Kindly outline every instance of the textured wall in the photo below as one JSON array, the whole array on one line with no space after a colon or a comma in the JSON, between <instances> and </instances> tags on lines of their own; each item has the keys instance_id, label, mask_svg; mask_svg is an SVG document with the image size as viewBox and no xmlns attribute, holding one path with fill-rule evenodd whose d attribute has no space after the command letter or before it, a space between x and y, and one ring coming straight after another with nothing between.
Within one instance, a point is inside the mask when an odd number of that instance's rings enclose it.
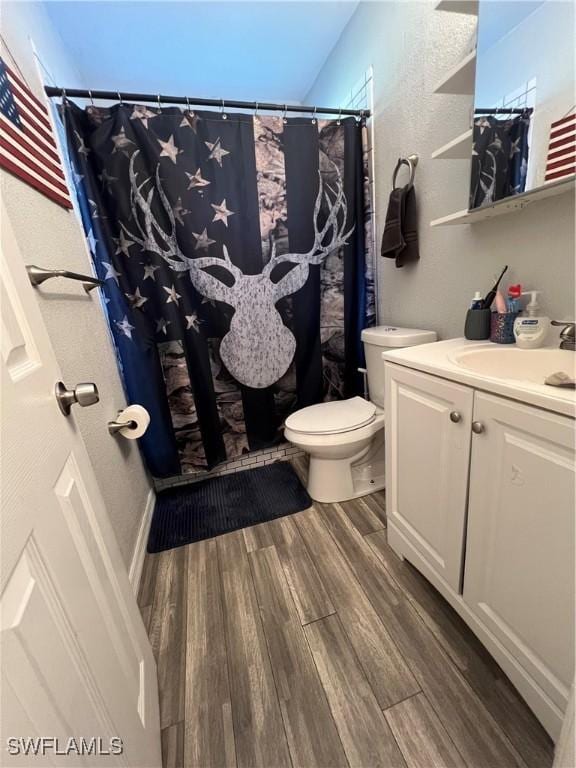
<instances>
[{"instance_id":1,"label":"textured wall","mask_svg":"<svg viewBox=\"0 0 576 768\"><path fill-rule=\"evenodd\" d=\"M461 336L465 311L475 290L487 291L491 280L505 262L510 265L507 281L542 290L542 306L553 318L574 319L574 194L569 194L536 203L528 209L470 226L430 229L429 221L467 207L469 161L430 160L431 152L467 129L472 97L435 95L432 91L439 79L473 47L474 21L467 16L433 10L435 3L407 2L361 3L304 101L324 105L337 104L370 64L374 67L377 243L381 238L392 173L398 156L417 153L421 156L415 180L419 206L420 263L397 270L392 260L379 258L380 321L436 330L442 338Z\"/></svg>"},{"instance_id":2,"label":"textured wall","mask_svg":"<svg viewBox=\"0 0 576 768\"><path fill-rule=\"evenodd\" d=\"M136 443L110 437L105 426L125 404L114 355L98 295L86 296L80 284L60 280L47 283L38 290L38 300L66 385L84 381L96 381L100 392L100 403L87 409L74 408L72 417L83 437L127 567L131 561L150 486ZM56 267L91 274L91 267L81 227L74 213L61 208L17 179L2 171L0 175L1 192L25 262L50 267ZM33 39L42 59L48 66L56 81L62 84L79 83L79 77L66 62L59 40L53 33L41 5L22 3L2 3L2 36L8 49L1 52L10 64L16 62L31 88L41 96L28 36Z\"/></svg>"}]
</instances>

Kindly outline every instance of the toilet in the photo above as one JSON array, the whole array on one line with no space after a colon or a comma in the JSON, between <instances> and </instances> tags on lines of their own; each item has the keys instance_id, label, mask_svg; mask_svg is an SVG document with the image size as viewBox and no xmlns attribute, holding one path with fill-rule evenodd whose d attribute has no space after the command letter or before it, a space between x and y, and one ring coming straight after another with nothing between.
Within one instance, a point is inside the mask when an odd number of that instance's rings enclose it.
<instances>
[{"instance_id":1,"label":"toilet","mask_svg":"<svg viewBox=\"0 0 576 768\"><path fill-rule=\"evenodd\" d=\"M313 500L326 503L343 501L359 497L384 488L385 484L384 439L384 365L382 354L385 350L409 347L436 341L437 335L432 331L385 326L363 329L361 336L364 345L370 401L358 396L346 400L326 402L304 408L290 415L285 422L285 439L310 455L307 489Z\"/></svg>"}]
</instances>

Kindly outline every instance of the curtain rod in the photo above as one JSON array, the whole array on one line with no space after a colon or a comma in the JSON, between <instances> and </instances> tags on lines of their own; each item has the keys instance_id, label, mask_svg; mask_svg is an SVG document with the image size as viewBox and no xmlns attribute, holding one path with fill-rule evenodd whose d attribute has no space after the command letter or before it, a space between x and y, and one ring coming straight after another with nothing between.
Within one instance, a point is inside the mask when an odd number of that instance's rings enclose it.
<instances>
[{"instance_id":1,"label":"curtain rod","mask_svg":"<svg viewBox=\"0 0 576 768\"><path fill-rule=\"evenodd\" d=\"M49 98L61 96L90 99L129 101L189 105L209 107L233 108L263 111L297 112L314 113L365 118L370 117L370 111L309 106L246 101L169 96L160 94L147 94L113 91L70 89L51 86L45 86L45 92Z\"/></svg>"},{"instance_id":2,"label":"curtain rod","mask_svg":"<svg viewBox=\"0 0 576 768\"><path fill-rule=\"evenodd\" d=\"M475 109L474 112L476 114L517 114L532 113L534 108L528 107L524 108L504 108L482 109Z\"/></svg>"}]
</instances>

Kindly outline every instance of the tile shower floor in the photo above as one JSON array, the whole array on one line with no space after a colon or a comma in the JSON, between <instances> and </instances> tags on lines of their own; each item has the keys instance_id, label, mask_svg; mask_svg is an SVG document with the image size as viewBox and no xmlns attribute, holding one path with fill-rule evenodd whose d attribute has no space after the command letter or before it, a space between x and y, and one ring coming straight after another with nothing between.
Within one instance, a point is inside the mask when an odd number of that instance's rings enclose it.
<instances>
[{"instance_id":1,"label":"tile shower floor","mask_svg":"<svg viewBox=\"0 0 576 768\"><path fill-rule=\"evenodd\" d=\"M495 662L441 596L409 564L401 562L387 545L384 494L377 494L341 504L315 504L304 512L164 553L146 556L139 601L158 665L164 768L293 767L333 766L415 768L510 768L514 766L545 768L552 764L554 746ZM306 470L304 458L292 461L302 476Z\"/></svg>"}]
</instances>

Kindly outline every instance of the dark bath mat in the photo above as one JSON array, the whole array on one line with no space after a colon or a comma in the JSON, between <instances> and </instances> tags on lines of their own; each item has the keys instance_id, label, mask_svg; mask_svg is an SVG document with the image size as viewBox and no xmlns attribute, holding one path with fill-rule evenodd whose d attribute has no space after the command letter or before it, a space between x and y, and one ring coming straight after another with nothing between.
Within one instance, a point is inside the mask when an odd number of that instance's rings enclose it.
<instances>
[{"instance_id":1,"label":"dark bath mat","mask_svg":"<svg viewBox=\"0 0 576 768\"><path fill-rule=\"evenodd\" d=\"M158 492L148 542L148 552L155 553L212 537L274 519L306 509L312 505L312 501L289 462L278 462L271 464Z\"/></svg>"}]
</instances>

